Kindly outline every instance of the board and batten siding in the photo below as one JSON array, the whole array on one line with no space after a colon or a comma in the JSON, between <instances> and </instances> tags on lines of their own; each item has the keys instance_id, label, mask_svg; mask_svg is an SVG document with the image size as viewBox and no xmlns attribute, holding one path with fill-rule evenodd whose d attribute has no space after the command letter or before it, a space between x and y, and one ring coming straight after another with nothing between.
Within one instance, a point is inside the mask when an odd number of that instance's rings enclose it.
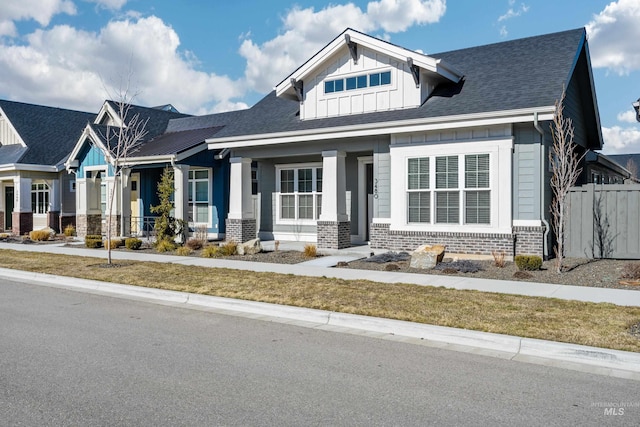
<instances>
[{"instance_id":1,"label":"board and batten siding","mask_svg":"<svg viewBox=\"0 0 640 427\"><path fill-rule=\"evenodd\" d=\"M358 60L355 64L346 46L328 59L325 66L315 75L305 80L304 93L304 101L301 105L300 116L302 120L321 118L388 110L418 107L421 103L422 96L428 96L429 83L423 84L421 88L416 88L415 82L406 64L361 46L358 47ZM385 71L391 71L391 84L337 92L324 94L324 81L329 80Z\"/></svg>"},{"instance_id":2,"label":"board and batten siding","mask_svg":"<svg viewBox=\"0 0 640 427\"><path fill-rule=\"evenodd\" d=\"M567 218L567 234L565 244L565 257L631 259L640 259L640 199L640 184L586 184L579 187L574 187L570 190Z\"/></svg>"},{"instance_id":3,"label":"board and batten siding","mask_svg":"<svg viewBox=\"0 0 640 427\"><path fill-rule=\"evenodd\" d=\"M23 145L20 138L15 131L14 131L6 117L0 115L0 145ZM2 159L0 159L0 163L2 163Z\"/></svg>"}]
</instances>

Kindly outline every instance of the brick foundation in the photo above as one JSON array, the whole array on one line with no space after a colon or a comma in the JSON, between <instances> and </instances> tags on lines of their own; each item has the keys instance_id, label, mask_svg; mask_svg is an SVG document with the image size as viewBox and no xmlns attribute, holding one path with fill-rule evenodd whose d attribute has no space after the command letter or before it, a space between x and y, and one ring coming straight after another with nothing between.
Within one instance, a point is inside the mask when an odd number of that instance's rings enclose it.
<instances>
[{"instance_id":1,"label":"brick foundation","mask_svg":"<svg viewBox=\"0 0 640 427\"><path fill-rule=\"evenodd\" d=\"M33 216L32 212L12 212L12 230L13 234L19 235L23 235L33 230Z\"/></svg>"},{"instance_id":2,"label":"brick foundation","mask_svg":"<svg viewBox=\"0 0 640 427\"><path fill-rule=\"evenodd\" d=\"M515 234L481 233L430 232L414 231L402 231L390 230L389 224L373 223L370 230L370 244L372 248L396 250L411 251L424 244L445 244L447 252L478 255L491 255L491 251L503 251L508 257L514 253Z\"/></svg>"},{"instance_id":3,"label":"brick foundation","mask_svg":"<svg viewBox=\"0 0 640 427\"><path fill-rule=\"evenodd\" d=\"M74 215L61 215L59 218L59 223L60 231L63 232L69 226L73 226L75 229L76 225L76 216Z\"/></svg>"},{"instance_id":4,"label":"brick foundation","mask_svg":"<svg viewBox=\"0 0 640 427\"><path fill-rule=\"evenodd\" d=\"M317 221L317 244L318 248L335 249L341 249L351 247L350 226L350 221L335 222L333 221Z\"/></svg>"},{"instance_id":5,"label":"brick foundation","mask_svg":"<svg viewBox=\"0 0 640 427\"><path fill-rule=\"evenodd\" d=\"M102 219L101 215L87 215L77 214L76 217L76 233L78 237L84 237L88 235L102 235Z\"/></svg>"},{"instance_id":6,"label":"brick foundation","mask_svg":"<svg viewBox=\"0 0 640 427\"><path fill-rule=\"evenodd\" d=\"M256 219L226 219L226 232L225 236L227 241L233 241L237 243L242 243L256 238Z\"/></svg>"},{"instance_id":7,"label":"brick foundation","mask_svg":"<svg viewBox=\"0 0 640 427\"><path fill-rule=\"evenodd\" d=\"M544 254L544 234L546 229L543 225L538 227L513 227L513 231L515 236L515 255L537 255L543 258Z\"/></svg>"},{"instance_id":8,"label":"brick foundation","mask_svg":"<svg viewBox=\"0 0 640 427\"><path fill-rule=\"evenodd\" d=\"M52 229L57 233L58 233L62 230L59 229L59 222L60 212L56 212L50 211L47 214L47 226Z\"/></svg>"}]
</instances>

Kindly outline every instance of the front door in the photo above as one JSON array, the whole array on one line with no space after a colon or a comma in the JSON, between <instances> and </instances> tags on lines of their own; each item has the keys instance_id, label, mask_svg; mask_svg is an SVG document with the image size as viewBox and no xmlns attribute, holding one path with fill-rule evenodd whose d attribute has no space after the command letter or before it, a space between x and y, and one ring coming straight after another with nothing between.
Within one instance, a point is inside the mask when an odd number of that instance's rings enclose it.
<instances>
[{"instance_id":1,"label":"front door","mask_svg":"<svg viewBox=\"0 0 640 427\"><path fill-rule=\"evenodd\" d=\"M4 229L8 231L12 231L12 215L14 208L14 187L5 187L5 220Z\"/></svg>"},{"instance_id":2,"label":"front door","mask_svg":"<svg viewBox=\"0 0 640 427\"><path fill-rule=\"evenodd\" d=\"M366 208L366 220L367 218L365 229L365 240L368 241L370 240L370 226L372 221L373 215L373 201L374 197L373 172L373 163L365 163L366 173L366 201L367 199Z\"/></svg>"}]
</instances>

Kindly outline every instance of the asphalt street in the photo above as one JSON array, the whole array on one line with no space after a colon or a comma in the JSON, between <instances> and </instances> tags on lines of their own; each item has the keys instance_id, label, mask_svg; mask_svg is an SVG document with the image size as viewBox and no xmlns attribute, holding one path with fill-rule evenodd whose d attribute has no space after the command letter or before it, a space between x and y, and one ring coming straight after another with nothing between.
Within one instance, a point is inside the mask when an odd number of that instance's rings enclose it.
<instances>
[{"instance_id":1,"label":"asphalt street","mask_svg":"<svg viewBox=\"0 0 640 427\"><path fill-rule=\"evenodd\" d=\"M348 425L604 425L637 425L640 418L640 382L427 347L209 312L0 280L0 425Z\"/></svg>"}]
</instances>

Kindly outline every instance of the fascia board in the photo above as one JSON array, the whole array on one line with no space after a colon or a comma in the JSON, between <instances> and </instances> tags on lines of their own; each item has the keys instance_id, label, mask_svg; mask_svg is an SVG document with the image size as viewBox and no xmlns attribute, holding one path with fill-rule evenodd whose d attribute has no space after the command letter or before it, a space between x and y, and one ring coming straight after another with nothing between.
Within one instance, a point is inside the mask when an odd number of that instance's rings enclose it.
<instances>
[{"instance_id":1,"label":"fascia board","mask_svg":"<svg viewBox=\"0 0 640 427\"><path fill-rule=\"evenodd\" d=\"M110 102L105 101L102 107L96 117L94 124L100 124L105 115L109 115L109 117L116 121L116 127L120 127L123 125L118 113L112 106Z\"/></svg>"},{"instance_id":2,"label":"fascia board","mask_svg":"<svg viewBox=\"0 0 640 427\"><path fill-rule=\"evenodd\" d=\"M18 141L24 148L28 148L27 144L24 141L13 125L10 118L9 117L0 106L0 116L5 117L6 120L12 132L15 136L17 136Z\"/></svg>"},{"instance_id":3,"label":"fascia board","mask_svg":"<svg viewBox=\"0 0 640 427\"><path fill-rule=\"evenodd\" d=\"M146 165L160 163L171 163L172 161L176 161L176 157L175 153L170 155L144 156L145 157L129 157L119 163L123 166L133 167L139 165Z\"/></svg>"},{"instance_id":4,"label":"fascia board","mask_svg":"<svg viewBox=\"0 0 640 427\"><path fill-rule=\"evenodd\" d=\"M67 160L64 164L65 168L69 169L72 161L76 159L80 151L84 145L86 140L88 139L92 141L92 143L99 147L105 157L105 160L110 163L111 163L113 159L101 140L90 125L87 125L84 130L74 148L69 156Z\"/></svg>"},{"instance_id":5,"label":"fascia board","mask_svg":"<svg viewBox=\"0 0 640 427\"><path fill-rule=\"evenodd\" d=\"M553 120L554 106L538 108L454 116L442 117L430 119L420 119L391 122L371 123L363 125L326 128L292 132L217 139L213 138L206 140L209 149L239 148L256 146L320 140L389 134L406 133L492 125L514 123L534 122L536 112L540 121Z\"/></svg>"},{"instance_id":6,"label":"fascia board","mask_svg":"<svg viewBox=\"0 0 640 427\"><path fill-rule=\"evenodd\" d=\"M45 172L58 172L62 169L55 166L47 165L36 165L28 164L14 163L0 166L0 172L13 171L22 171Z\"/></svg>"}]
</instances>

